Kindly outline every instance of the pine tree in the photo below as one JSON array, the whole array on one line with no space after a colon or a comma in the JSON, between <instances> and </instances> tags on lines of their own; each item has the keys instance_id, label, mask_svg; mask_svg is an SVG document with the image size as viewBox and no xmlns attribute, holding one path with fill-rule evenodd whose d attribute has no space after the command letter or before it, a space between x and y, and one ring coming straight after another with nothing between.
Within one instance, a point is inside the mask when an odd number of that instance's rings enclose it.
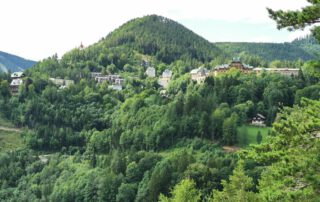
<instances>
[{"instance_id":1,"label":"pine tree","mask_svg":"<svg viewBox=\"0 0 320 202\"><path fill-rule=\"evenodd\" d=\"M249 190L253 187L253 179L247 176L244 171L244 161L240 160L238 163L238 165L233 172L233 175L229 177L229 182L228 182L224 180L222 181L223 189L222 191L214 190L212 196L213 197L209 200L212 202L222 202L220 201L229 202L235 202L233 201L242 202L251 202L260 201L257 194L254 193Z\"/></svg>"},{"instance_id":2,"label":"pine tree","mask_svg":"<svg viewBox=\"0 0 320 202\"><path fill-rule=\"evenodd\" d=\"M259 145L262 141L262 137L263 139L260 129L257 134L256 139L256 140Z\"/></svg>"},{"instance_id":3,"label":"pine tree","mask_svg":"<svg viewBox=\"0 0 320 202\"><path fill-rule=\"evenodd\" d=\"M285 11L281 10L275 11L269 8L267 9L269 13L271 18L276 21L278 29L287 28L291 31L300 29L304 29L304 28L315 24L320 23L320 0L306 0L312 5L309 5L303 8L299 11ZM312 29L312 33L315 38L320 42L320 26L316 26Z\"/></svg>"}]
</instances>

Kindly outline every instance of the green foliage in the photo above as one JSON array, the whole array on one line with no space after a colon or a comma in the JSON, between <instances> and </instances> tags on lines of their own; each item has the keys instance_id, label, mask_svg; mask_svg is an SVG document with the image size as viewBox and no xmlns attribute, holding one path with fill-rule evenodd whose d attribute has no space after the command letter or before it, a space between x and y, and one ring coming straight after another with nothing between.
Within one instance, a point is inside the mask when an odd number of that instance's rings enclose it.
<instances>
[{"instance_id":1,"label":"green foliage","mask_svg":"<svg viewBox=\"0 0 320 202\"><path fill-rule=\"evenodd\" d=\"M199 192L196 188L195 185L194 181L188 179L184 179L186 180L182 180L179 184L176 185L172 191L172 198L168 198L162 195L160 195L160 201L163 202L196 202L200 201L201 194Z\"/></svg>"},{"instance_id":2,"label":"green foliage","mask_svg":"<svg viewBox=\"0 0 320 202\"><path fill-rule=\"evenodd\" d=\"M279 112L307 97L317 99L317 95L310 92L317 89L317 62L307 62L298 78L288 77L275 74L243 74L239 71L233 70L217 77L208 77L202 85L192 81L188 72L192 69L201 65L209 68L228 60L215 46L173 21L157 16L147 16L127 23L97 43L85 49L75 49L67 53L60 59L55 55L40 62L26 71L27 77L17 96L10 96L8 83L10 79L8 74L0 74L0 93L1 115L17 126L28 128L22 133L28 149L0 154L0 201L157 201L162 193L162 200L189 201L205 200L214 188L217 197L223 198L225 193L229 200L254 200L257 196L251 191L260 192L263 199L269 198L268 176L283 187L279 180L287 177L266 174L263 165L269 173L268 165L287 162L284 153L288 140L282 137L284 133L289 136L301 130L291 129L299 124L283 123ZM226 182L235 166L237 159L237 155L224 153L219 146L226 144L234 145L241 141L242 131L237 130L238 126L248 123L258 112L266 116L268 126L274 123L275 131L271 136L280 143L255 146L247 157L255 156L253 150L261 147L264 154L240 164L230 179L230 183ZM97 84L89 73L97 71L106 74L112 73L121 75L126 81L123 91L114 91L109 88L110 82ZM155 66L158 75L165 69L173 70L173 76L166 93L158 84L156 78L146 78L144 71L149 66ZM313 162L305 152L306 157L298 156L296 163L305 159L312 164L306 180L312 179L313 185L304 196L309 197L316 188L316 175L317 162ZM59 88L49 81L50 77L70 79L74 80L75 84L65 88ZM242 55L248 63L259 65L267 64L259 57L243 53ZM256 142L257 128L253 134L249 128L247 143ZM305 129L311 125L305 115ZM278 123L291 126L279 129ZM299 60L295 64L300 67L303 61ZM281 61L279 65L294 64ZM275 146L276 153L268 151ZM312 157L316 158L316 152L312 150ZM282 200L282 192L276 195ZM312 107L311 112L318 111ZM263 129L259 129L264 137ZM297 135L293 139L300 139ZM294 169L291 165L287 169Z\"/></svg>"},{"instance_id":3,"label":"green foliage","mask_svg":"<svg viewBox=\"0 0 320 202\"><path fill-rule=\"evenodd\" d=\"M263 139L260 129L257 134L256 140L259 145L262 141L262 137Z\"/></svg>"},{"instance_id":4,"label":"green foliage","mask_svg":"<svg viewBox=\"0 0 320 202\"><path fill-rule=\"evenodd\" d=\"M0 153L4 152L8 152L16 149L20 149L25 147L25 145L22 138L20 133L16 132L5 131L0 129Z\"/></svg>"},{"instance_id":5,"label":"green foliage","mask_svg":"<svg viewBox=\"0 0 320 202\"><path fill-rule=\"evenodd\" d=\"M109 47L126 46L143 54L155 56L158 60L168 64L178 59L186 59L193 58L202 61L210 61L214 56L219 54L219 49L206 40L179 24L169 19L159 16L151 15L141 18L133 19L111 33L104 39L98 42Z\"/></svg>"},{"instance_id":6,"label":"green foliage","mask_svg":"<svg viewBox=\"0 0 320 202\"><path fill-rule=\"evenodd\" d=\"M319 0L307 0L310 4L300 10L296 11L285 11L281 10L275 11L269 8L268 9L271 18L276 21L278 29L286 28L291 31L294 30L303 29L311 25L318 25L316 24L320 22L320 4ZM312 33L315 38L319 41L320 41L320 30L318 26L314 26L316 27L312 28Z\"/></svg>"},{"instance_id":7,"label":"green foliage","mask_svg":"<svg viewBox=\"0 0 320 202\"><path fill-rule=\"evenodd\" d=\"M274 124L274 128L275 138L268 139L269 141L258 146L254 146L252 150L245 152L243 157L252 159L262 165L266 165L259 182L259 195L268 201L315 201L320 200L317 193L319 180L319 174L316 167L320 164L318 156L319 148L318 134L320 130L320 102L304 99L302 99L301 106L296 106L292 109L288 108L283 111L280 116L278 122Z\"/></svg>"},{"instance_id":8,"label":"green foliage","mask_svg":"<svg viewBox=\"0 0 320 202\"><path fill-rule=\"evenodd\" d=\"M222 139L224 144L228 145L232 145L236 142L237 132L237 124L238 116L235 114L232 115L232 116L224 120L222 128L223 134L223 139Z\"/></svg>"},{"instance_id":9,"label":"green foliage","mask_svg":"<svg viewBox=\"0 0 320 202\"><path fill-rule=\"evenodd\" d=\"M316 84L320 82L320 61L310 61L305 64L304 65L302 69L304 75L306 80L311 84Z\"/></svg>"},{"instance_id":10,"label":"green foliage","mask_svg":"<svg viewBox=\"0 0 320 202\"><path fill-rule=\"evenodd\" d=\"M319 56L320 52L320 45L316 39L316 38L311 35L308 35L302 38L294 39L296 40L292 41L292 44L296 45L302 48L308 52L313 54Z\"/></svg>"},{"instance_id":11,"label":"green foliage","mask_svg":"<svg viewBox=\"0 0 320 202\"><path fill-rule=\"evenodd\" d=\"M269 63L275 60L288 61L296 61L299 59L306 61L309 60L316 59L318 55L314 52L304 46L301 46L295 43L258 43L236 42L220 42L215 44L216 46L223 50L231 56L238 55L241 57L242 61L255 67L259 66L266 67L268 63ZM295 67L295 63L289 63L291 67ZM307 46L310 47L310 45Z\"/></svg>"},{"instance_id":12,"label":"green foliage","mask_svg":"<svg viewBox=\"0 0 320 202\"><path fill-rule=\"evenodd\" d=\"M210 201L215 202L225 201L228 202L239 201L247 202L252 201L252 202L256 201L260 201L259 196L251 191L249 190L252 188L253 184L253 180L245 174L243 166L243 161L239 161L239 162L232 175L229 179L229 182L225 181L222 181L223 189L223 191L214 190L211 198Z\"/></svg>"},{"instance_id":13,"label":"green foliage","mask_svg":"<svg viewBox=\"0 0 320 202\"><path fill-rule=\"evenodd\" d=\"M246 147L250 145L251 144L256 144L258 143L257 139L257 135L260 131L261 135L261 142L265 142L268 137L269 133L271 130L271 128L269 127L259 127L247 125L242 125L244 126L238 127L237 136L238 134L237 139L238 143L236 144L240 147Z\"/></svg>"}]
</instances>

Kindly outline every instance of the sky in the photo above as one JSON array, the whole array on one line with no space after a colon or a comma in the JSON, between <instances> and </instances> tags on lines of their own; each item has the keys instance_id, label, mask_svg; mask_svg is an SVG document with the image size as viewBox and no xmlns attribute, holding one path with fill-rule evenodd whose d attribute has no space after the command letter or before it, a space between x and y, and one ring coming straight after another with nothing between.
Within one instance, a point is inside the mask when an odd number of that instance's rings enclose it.
<instances>
[{"instance_id":1,"label":"sky","mask_svg":"<svg viewBox=\"0 0 320 202\"><path fill-rule=\"evenodd\" d=\"M28 59L41 60L57 53L60 57L66 52L82 44L86 46L91 45L124 23L134 18L155 14L170 18L182 24L201 36L212 42L230 41L235 42L287 42L304 35L308 34L308 30L291 32L285 30L277 31L275 22L268 17L266 6L273 9L296 10L307 5L306 0L156 0L42 0L0 0L0 51L6 52L18 55Z\"/></svg>"}]
</instances>

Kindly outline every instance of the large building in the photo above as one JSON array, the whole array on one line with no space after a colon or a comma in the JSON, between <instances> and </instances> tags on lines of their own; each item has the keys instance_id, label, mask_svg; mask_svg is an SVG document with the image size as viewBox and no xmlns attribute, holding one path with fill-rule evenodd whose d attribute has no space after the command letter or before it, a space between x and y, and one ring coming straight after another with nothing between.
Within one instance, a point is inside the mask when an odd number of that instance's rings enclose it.
<instances>
[{"instance_id":1,"label":"large building","mask_svg":"<svg viewBox=\"0 0 320 202\"><path fill-rule=\"evenodd\" d=\"M232 62L229 64L225 64L217 66L214 68L213 72L210 73L216 76L220 73L223 73L231 69L232 68L237 69L244 73L249 73L253 71L255 69L252 66L245 64L242 63L239 58L234 58Z\"/></svg>"},{"instance_id":2,"label":"large building","mask_svg":"<svg viewBox=\"0 0 320 202\"><path fill-rule=\"evenodd\" d=\"M205 68L203 67L199 67L199 68L191 70L190 75L191 75L191 79L197 82L197 83L201 83L204 82L205 78L209 75L209 71Z\"/></svg>"},{"instance_id":3,"label":"large building","mask_svg":"<svg viewBox=\"0 0 320 202\"><path fill-rule=\"evenodd\" d=\"M286 76L298 76L299 72L299 69L295 68L253 68L252 66L245 64L242 63L239 58L234 58L232 62L229 64L225 64L217 66L214 69L211 73L211 75L216 76L221 73L222 73L226 72L232 68L238 69L239 70L244 73L249 73L253 72L259 75L260 74L263 72L272 73L277 73Z\"/></svg>"},{"instance_id":4,"label":"large building","mask_svg":"<svg viewBox=\"0 0 320 202\"><path fill-rule=\"evenodd\" d=\"M107 81L111 83L115 83L117 79L121 79L121 76L119 75L107 75L103 76L102 75L94 77L97 82L100 83L104 83L102 82Z\"/></svg>"},{"instance_id":5,"label":"large building","mask_svg":"<svg viewBox=\"0 0 320 202\"><path fill-rule=\"evenodd\" d=\"M101 73L97 72L92 72L91 75L95 80L99 84L100 84L106 81L110 84L108 88L116 90L122 90L124 85L125 85L125 79L123 79L120 75L116 74L112 75L102 75Z\"/></svg>"},{"instance_id":6,"label":"large building","mask_svg":"<svg viewBox=\"0 0 320 202\"><path fill-rule=\"evenodd\" d=\"M286 76L291 76L295 77L299 75L299 72L300 70L296 68L254 68L253 70L258 74L260 74L264 72L275 73L276 73Z\"/></svg>"}]
</instances>

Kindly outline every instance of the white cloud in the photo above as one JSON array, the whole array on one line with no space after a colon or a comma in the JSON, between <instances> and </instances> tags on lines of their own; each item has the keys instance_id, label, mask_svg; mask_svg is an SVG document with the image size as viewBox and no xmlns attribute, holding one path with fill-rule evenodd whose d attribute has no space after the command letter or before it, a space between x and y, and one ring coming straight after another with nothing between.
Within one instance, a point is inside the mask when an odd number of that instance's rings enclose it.
<instances>
[{"instance_id":1,"label":"white cloud","mask_svg":"<svg viewBox=\"0 0 320 202\"><path fill-rule=\"evenodd\" d=\"M164 0L160 1L142 0L130 1L132 0L63 0L12 0L8 1L0 1L0 20L1 24L0 41L0 50L9 52L33 59L41 59L57 52L60 55L69 50L79 45L81 41L86 45L93 43L105 36L111 31L130 19L143 16L149 14L156 14L163 15L178 21L187 19L208 20L220 20L232 22L271 23L265 8L270 7L276 9L297 9L307 4L305 0L230 0L219 1L217 0L200 0L196 1L192 0Z\"/></svg>"}]
</instances>

